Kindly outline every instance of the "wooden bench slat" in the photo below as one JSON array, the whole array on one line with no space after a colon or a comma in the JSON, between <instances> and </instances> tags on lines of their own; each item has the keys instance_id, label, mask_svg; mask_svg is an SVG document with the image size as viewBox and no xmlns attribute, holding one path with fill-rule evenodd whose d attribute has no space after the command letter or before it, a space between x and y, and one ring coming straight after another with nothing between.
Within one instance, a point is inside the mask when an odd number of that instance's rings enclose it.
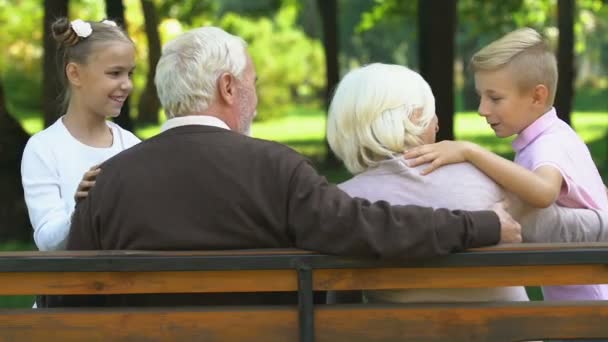
<instances>
[{"instance_id":1,"label":"wooden bench slat","mask_svg":"<svg viewBox=\"0 0 608 342\"><path fill-rule=\"evenodd\" d=\"M427 342L450 341L489 341L502 342L552 338L608 338L608 302L597 303L541 304L534 308L528 303L461 305L438 305L427 307L412 305L380 305L358 306L356 311L351 305L321 306L315 313L315 328L316 341L322 342L347 341L351 342L368 341L414 341ZM50 339L64 341L156 341L167 340L202 341L298 341L297 311L295 307L242 307L240 308L184 309L174 308L152 309L108 309L92 312L85 309L72 309L19 310L5 311L0 317L0 341L49 341Z\"/></svg>"},{"instance_id":2,"label":"wooden bench slat","mask_svg":"<svg viewBox=\"0 0 608 342\"><path fill-rule=\"evenodd\" d=\"M603 266L608 258L608 246L604 244L538 244L534 246L522 246L505 245L488 248L471 250L440 257L417 260L383 260L367 258L350 258L324 255L296 249L231 251L159 251L83 251L61 252L0 252L0 272L115 272L156 272L246 270L269 270L292 269L297 265L306 265L315 269L386 268L395 267L428 268L503 266L578 265L594 264Z\"/></svg>"},{"instance_id":3,"label":"wooden bench slat","mask_svg":"<svg viewBox=\"0 0 608 342\"><path fill-rule=\"evenodd\" d=\"M36 272L0 272L1 295L46 294L113 294L146 293L248 292L271 291L297 291L297 276L294 270L238 270L234 271L138 272ZM412 268L350 269L321 269L313 271L313 285L315 290L341 290L415 288L470 288L524 285L563 285L608 283L608 265L556 265L554 266L515 266L493 267Z\"/></svg>"}]
</instances>

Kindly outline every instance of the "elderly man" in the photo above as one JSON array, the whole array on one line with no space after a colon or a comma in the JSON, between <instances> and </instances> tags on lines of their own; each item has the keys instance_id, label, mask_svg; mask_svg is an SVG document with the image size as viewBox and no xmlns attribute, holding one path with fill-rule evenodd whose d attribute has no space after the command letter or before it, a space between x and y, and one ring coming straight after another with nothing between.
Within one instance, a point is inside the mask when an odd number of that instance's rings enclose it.
<instances>
[{"instance_id":1,"label":"elderly man","mask_svg":"<svg viewBox=\"0 0 608 342\"><path fill-rule=\"evenodd\" d=\"M67 245L67 250L204 250L294 247L339 255L406 259L435 256L474 247L521 241L521 227L503 210L469 212L411 206L391 206L384 202L371 203L362 199L353 199L320 176L305 158L283 145L246 136L256 112L257 101L255 68L243 40L214 27L204 27L187 32L165 45L156 70L156 84L160 100L169 118L158 135L120 154L104 163L94 189L76 208ZM229 296L206 295L162 296L147 295L104 299L104 305L138 305L228 303L270 303L286 300L275 294L261 295L236 294Z\"/></svg>"}]
</instances>

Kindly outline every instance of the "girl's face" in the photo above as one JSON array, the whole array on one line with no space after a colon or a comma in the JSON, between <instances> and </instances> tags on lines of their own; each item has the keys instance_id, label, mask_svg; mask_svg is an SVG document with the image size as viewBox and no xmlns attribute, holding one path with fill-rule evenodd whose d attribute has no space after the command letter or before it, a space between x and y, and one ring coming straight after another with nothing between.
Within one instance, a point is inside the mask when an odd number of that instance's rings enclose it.
<instances>
[{"instance_id":1,"label":"girl's face","mask_svg":"<svg viewBox=\"0 0 608 342\"><path fill-rule=\"evenodd\" d=\"M481 116L485 117L487 122L495 132L496 136L503 138L508 137L514 134L518 134L535 120L534 114L537 110L535 103L535 99L532 91L523 91L519 89L513 76L513 72L510 68L507 67L493 71L479 71L475 73L475 82L477 91L480 97L480 102L478 111Z\"/></svg>"},{"instance_id":2,"label":"girl's face","mask_svg":"<svg viewBox=\"0 0 608 342\"><path fill-rule=\"evenodd\" d=\"M71 83L75 89L74 95L78 97L79 109L95 115L106 117L114 117L118 116L124 103L132 90L132 82L131 78L135 65L135 48L131 43L116 41L96 45L93 52L89 57L85 65L78 65L79 71L79 76L77 84Z\"/></svg>"}]
</instances>

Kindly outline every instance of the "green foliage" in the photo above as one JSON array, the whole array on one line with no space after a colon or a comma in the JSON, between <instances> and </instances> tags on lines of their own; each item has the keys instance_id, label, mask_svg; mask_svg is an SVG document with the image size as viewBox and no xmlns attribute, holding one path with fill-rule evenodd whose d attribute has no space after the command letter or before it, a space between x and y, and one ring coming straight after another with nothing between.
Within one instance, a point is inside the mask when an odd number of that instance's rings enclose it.
<instances>
[{"instance_id":1,"label":"green foliage","mask_svg":"<svg viewBox=\"0 0 608 342\"><path fill-rule=\"evenodd\" d=\"M325 75L320 22L316 0L153 0L157 6L160 22L159 28L163 43L184 30L203 25L217 25L244 36L248 42L259 73L260 120L283 115L290 106L302 104L321 107ZM383 0L338 0L339 40L341 73L370 61L402 64L416 69L418 61L417 22L417 1ZM521 26L531 26L540 30L555 44L558 36L556 25L557 0L524 0L492 1L458 0L457 58L460 64L455 80L458 89L464 89L468 97L456 96L465 108L474 109L477 100L471 85L470 76L463 67L472 53L504 33ZM39 111L41 106L42 25L43 13L39 0L0 0L0 24L3 28L0 44L6 52L0 55L0 76L5 86L10 110L17 115ZM608 88L608 4L601 0L577 0L576 34L577 92L575 108L579 110L603 110L606 106L605 93ZM137 103L146 80L148 47L145 35L140 0L124 0L129 33L137 45L137 66L134 76L134 90L131 96L132 113L136 114ZM70 0L70 17L97 20L105 17L104 1L92 0Z\"/></svg>"},{"instance_id":2,"label":"green foliage","mask_svg":"<svg viewBox=\"0 0 608 342\"><path fill-rule=\"evenodd\" d=\"M580 111L595 111L599 109L607 107L608 91L608 79L605 77L602 82L593 82L595 81L599 81L599 77L590 77L588 81L576 88L574 100L574 108Z\"/></svg>"},{"instance_id":3,"label":"green foliage","mask_svg":"<svg viewBox=\"0 0 608 342\"><path fill-rule=\"evenodd\" d=\"M249 51L257 68L258 81L257 85L259 101L257 119L264 120L284 115L293 104L302 102L313 103L317 102L325 83L325 70L322 43L318 40L312 39L306 36L302 30L296 26L297 8L294 4L287 4L282 6L273 17L247 18L231 13L224 15L219 22L219 26L234 34L239 35L247 41L249 46Z\"/></svg>"},{"instance_id":4,"label":"green foliage","mask_svg":"<svg viewBox=\"0 0 608 342\"><path fill-rule=\"evenodd\" d=\"M364 64L375 62L379 62L406 65L412 68L416 68L418 61L418 47L412 43L417 41L417 25L416 2L412 1L405 2L401 1L379 1L377 5L367 12L362 13L360 23L355 29L355 34L353 38L353 43L359 51L367 51L359 56L359 63ZM385 37L385 39L378 39L378 37Z\"/></svg>"},{"instance_id":5,"label":"green foliage","mask_svg":"<svg viewBox=\"0 0 608 342\"><path fill-rule=\"evenodd\" d=\"M196 18L208 16L217 12L221 3L216 1L202 0L165 0L159 1L155 1L157 10L160 18L172 18L189 26L194 24Z\"/></svg>"},{"instance_id":6,"label":"green foliage","mask_svg":"<svg viewBox=\"0 0 608 342\"><path fill-rule=\"evenodd\" d=\"M340 65L343 73L354 67L374 62L401 64L416 68L418 57L417 40L416 35L417 30L416 1L378 0L362 0L358 1L340 0L338 4L339 17Z\"/></svg>"},{"instance_id":7,"label":"green foliage","mask_svg":"<svg viewBox=\"0 0 608 342\"><path fill-rule=\"evenodd\" d=\"M242 15L257 17L266 16L271 16L287 1L275 0L258 0L254 1L248 0L222 0L219 4L219 9L218 14L221 15L229 13L234 13Z\"/></svg>"},{"instance_id":8,"label":"green foliage","mask_svg":"<svg viewBox=\"0 0 608 342\"><path fill-rule=\"evenodd\" d=\"M43 11L40 5L34 1L15 1L0 0L0 26L4 29L0 37L0 43L5 53L0 54L0 80L3 82L10 108L40 108L41 77L42 37L41 23L43 19Z\"/></svg>"}]
</instances>

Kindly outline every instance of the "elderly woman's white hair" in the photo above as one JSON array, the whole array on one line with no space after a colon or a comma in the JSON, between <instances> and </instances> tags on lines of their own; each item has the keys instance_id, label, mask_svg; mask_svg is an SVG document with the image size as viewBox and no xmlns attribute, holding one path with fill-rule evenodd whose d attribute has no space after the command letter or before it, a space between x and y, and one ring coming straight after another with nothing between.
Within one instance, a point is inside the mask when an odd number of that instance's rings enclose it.
<instances>
[{"instance_id":1,"label":"elderly woman's white hair","mask_svg":"<svg viewBox=\"0 0 608 342\"><path fill-rule=\"evenodd\" d=\"M419 74L403 66L376 63L350 71L342 80L338 86L330 106L327 127L327 136L330 147L343 162L349 171L354 174L362 172L381 161L401 154L408 148L422 143L419 137L431 123L435 115L435 100L429 85Z\"/></svg>"},{"instance_id":2,"label":"elderly woman's white hair","mask_svg":"<svg viewBox=\"0 0 608 342\"><path fill-rule=\"evenodd\" d=\"M155 83L160 101L168 118L179 116L188 115L206 110L213 101L216 95L217 80L221 74L227 72L240 79L246 66L246 43L240 38L230 34L217 27L202 27L185 33L166 44L163 48L161 57L156 67Z\"/></svg>"}]
</instances>

